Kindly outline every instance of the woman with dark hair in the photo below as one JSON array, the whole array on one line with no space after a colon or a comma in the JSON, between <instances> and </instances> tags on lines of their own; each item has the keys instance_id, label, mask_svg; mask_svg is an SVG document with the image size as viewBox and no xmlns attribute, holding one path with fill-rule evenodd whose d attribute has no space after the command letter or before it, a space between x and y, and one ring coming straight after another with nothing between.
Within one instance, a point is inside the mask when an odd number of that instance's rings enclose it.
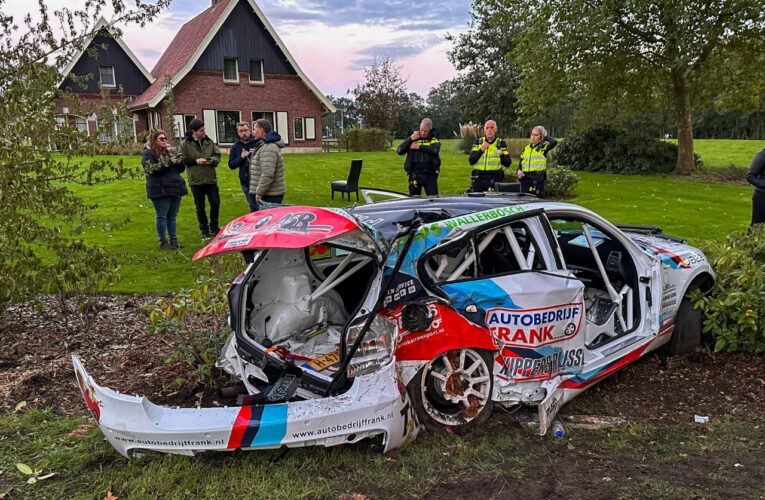
<instances>
[{"instance_id":1,"label":"woman with dark hair","mask_svg":"<svg viewBox=\"0 0 765 500\"><path fill-rule=\"evenodd\" d=\"M159 239L160 248L167 249L179 249L176 233L176 219L181 201L181 197L187 194L186 183L180 174L186 169L180 158L170 155L167 136L163 130L156 130L150 134L148 143L142 153L141 160L146 176L146 186L147 196L153 203L156 215L155 219L156 229Z\"/></svg>"}]
</instances>

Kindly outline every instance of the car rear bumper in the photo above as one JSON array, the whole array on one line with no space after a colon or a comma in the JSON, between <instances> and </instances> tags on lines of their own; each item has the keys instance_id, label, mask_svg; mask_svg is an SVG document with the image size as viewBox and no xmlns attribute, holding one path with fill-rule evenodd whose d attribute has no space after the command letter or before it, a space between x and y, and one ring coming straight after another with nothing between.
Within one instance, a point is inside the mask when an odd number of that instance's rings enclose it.
<instances>
[{"instance_id":1,"label":"car rear bumper","mask_svg":"<svg viewBox=\"0 0 765 500\"><path fill-rule=\"evenodd\" d=\"M373 374L356 378L351 389L339 396L278 404L215 408L169 408L154 404L144 397L126 395L98 385L86 371L78 357L74 354L73 363L76 376L87 405L110 444L121 454L129 458L131 451L147 450L187 455L205 451L224 451L238 449L261 449L318 445L329 446L356 442L364 438L382 434L385 451L400 447L414 438L418 431L416 420L405 389L399 386L394 362Z\"/></svg>"}]
</instances>

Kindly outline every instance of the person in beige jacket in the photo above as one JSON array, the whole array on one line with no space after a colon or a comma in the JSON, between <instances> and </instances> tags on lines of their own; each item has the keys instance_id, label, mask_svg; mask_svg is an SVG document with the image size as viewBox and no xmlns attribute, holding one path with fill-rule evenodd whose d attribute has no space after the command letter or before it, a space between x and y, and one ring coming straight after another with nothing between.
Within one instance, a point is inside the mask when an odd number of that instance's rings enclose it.
<instances>
[{"instance_id":1,"label":"person in beige jacket","mask_svg":"<svg viewBox=\"0 0 765 500\"><path fill-rule=\"evenodd\" d=\"M260 119L255 122L253 129L253 135L261 144L250 163L250 179L249 196L254 198L250 203L259 210L261 203L282 204L286 191L286 187L284 175L284 164L282 150L284 143L279 134L272 130L271 124L266 119Z\"/></svg>"}]
</instances>

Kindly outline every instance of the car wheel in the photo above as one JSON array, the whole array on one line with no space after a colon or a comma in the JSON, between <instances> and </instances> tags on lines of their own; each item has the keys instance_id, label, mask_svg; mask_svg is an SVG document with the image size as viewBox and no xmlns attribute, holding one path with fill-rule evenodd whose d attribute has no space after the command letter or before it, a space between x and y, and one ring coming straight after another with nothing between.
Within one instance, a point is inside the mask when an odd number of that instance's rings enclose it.
<instances>
[{"instance_id":1,"label":"car wheel","mask_svg":"<svg viewBox=\"0 0 765 500\"><path fill-rule=\"evenodd\" d=\"M682 355L691 353L700 343L703 321L703 314L701 310L697 310L693 308L693 303L687 295L682 300L678 309L675 320L675 328L667 347L668 352L675 355Z\"/></svg>"},{"instance_id":2,"label":"car wheel","mask_svg":"<svg viewBox=\"0 0 765 500\"><path fill-rule=\"evenodd\" d=\"M408 386L409 393L420 421L429 428L445 426L456 429L468 429L486 422L491 413L492 405L491 397L493 384L493 361L490 352L468 348L447 351L433 359L417 373Z\"/></svg>"}]
</instances>

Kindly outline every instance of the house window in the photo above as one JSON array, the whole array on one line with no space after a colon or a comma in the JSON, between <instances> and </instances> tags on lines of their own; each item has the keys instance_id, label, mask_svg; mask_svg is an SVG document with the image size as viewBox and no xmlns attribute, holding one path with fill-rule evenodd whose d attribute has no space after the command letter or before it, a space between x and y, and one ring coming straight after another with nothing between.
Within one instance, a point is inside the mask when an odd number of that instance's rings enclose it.
<instances>
[{"instance_id":1,"label":"house window","mask_svg":"<svg viewBox=\"0 0 765 500\"><path fill-rule=\"evenodd\" d=\"M224 72L223 77L225 82L239 82L238 64L238 58L224 58Z\"/></svg>"},{"instance_id":2,"label":"house window","mask_svg":"<svg viewBox=\"0 0 765 500\"><path fill-rule=\"evenodd\" d=\"M233 144L237 138L236 124L240 121L240 111L227 111L219 110L216 111L217 119L217 134L218 142L224 144Z\"/></svg>"},{"instance_id":3,"label":"house window","mask_svg":"<svg viewBox=\"0 0 765 500\"><path fill-rule=\"evenodd\" d=\"M264 79L263 68L263 60L255 60L251 59L249 62L250 66L250 75L249 77L250 83L263 83Z\"/></svg>"},{"instance_id":4,"label":"house window","mask_svg":"<svg viewBox=\"0 0 765 500\"><path fill-rule=\"evenodd\" d=\"M254 111L251 113L252 123L253 128L254 126L254 122L259 119L266 119L270 123L273 130L278 132L276 125L275 116L274 112L268 112Z\"/></svg>"},{"instance_id":5,"label":"house window","mask_svg":"<svg viewBox=\"0 0 765 500\"><path fill-rule=\"evenodd\" d=\"M304 120L301 116L293 119L294 134L295 140L305 140L304 127Z\"/></svg>"},{"instance_id":6,"label":"house window","mask_svg":"<svg viewBox=\"0 0 765 500\"><path fill-rule=\"evenodd\" d=\"M116 87L114 71L114 66L99 66L99 72L101 85L104 87Z\"/></svg>"},{"instance_id":7,"label":"house window","mask_svg":"<svg viewBox=\"0 0 765 500\"><path fill-rule=\"evenodd\" d=\"M185 123L184 132L190 129L190 124L192 120L196 118L196 115L184 115L184 125Z\"/></svg>"}]
</instances>

